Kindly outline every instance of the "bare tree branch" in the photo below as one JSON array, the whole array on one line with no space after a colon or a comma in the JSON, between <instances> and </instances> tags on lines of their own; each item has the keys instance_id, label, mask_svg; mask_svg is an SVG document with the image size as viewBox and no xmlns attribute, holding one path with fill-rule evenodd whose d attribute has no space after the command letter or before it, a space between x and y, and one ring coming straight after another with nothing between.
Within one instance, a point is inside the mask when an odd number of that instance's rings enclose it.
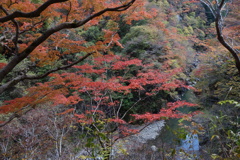
<instances>
[{"instance_id":1,"label":"bare tree branch","mask_svg":"<svg viewBox=\"0 0 240 160\"><path fill-rule=\"evenodd\" d=\"M43 74L33 76L29 76L25 74L12 79L12 80L1 86L0 87L0 94L4 92L7 89L15 85L21 81L25 80L29 79L27 80L39 79L43 78L49 75L49 74L57 71L66 69L71 67L81 62L94 53L96 52L92 52L90 53L89 53L82 57L78 60L67 65L64 65L64 66L53 69Z\"/></svg>"},{"instance_id":2,"label":"bare tree branch","mask_svg":"<svg viewBox=\"0 0 240 160\"><path fill-rule=\"evenodd\" d=\"M222 33L223 23L222 14L221 12L224 7L226 2L224 1L226 0L222 0L219 6L217 12L216 10L216 14L215 25L216 29L219 42L230 52L234 59L236 67L238 70L239 75L240 73L240 60L238 56L239 52L238 50L233 48L232 46L228 44L224 37Z\"/></svg>"},{"instance_id":3,"label":"bare tree branch","mask_svg":"<svg viewBox=\"0 0 240 160\"><path fill-rule=\"evenodd\" d=\"M11 20L15 26L16 30L15 28L15 36L13 40L15 47L14 53L17 54L18 54L18 48L17 44L19 36L19 27L18 22L14 19ZM2 6L0 6L0 9L4 11L3 12L7 15L9 15L9 14L6 9Z\"/></svg>"},{"instance_id":4,"label":"bare tree branch","mask_svg":"<svg viewBox=\"0 0 240 160\"><path fill-rule=\"evenodd\" d=\"M19 109L19 110L14 112L8 119L9 120L2 122L4 123L0 123L0 127L2 127L6 125L16 118L18 118L30 111L35 107L33 106L27 105L29 106L25 106L24 108Z\"/></svg>"},{"instance_id":5,"label":"bare tree branch","mask_svg":"<svg viewBox=\"0 0 240 160\"><path fill-rule=\"evenodd\" d=\"M239 74L240 76L240 60L238 54L240 54L239 50L235 49L227 42L227 38L225 38L222 32L223 30L224 25L223 25L225 16L223 18L222 12L224 8L226 5L227 1L225 0L221 0L221 2L216 3L214 7L210 0L199 0L203 3L209 8L213 15L215 19L215 26L217 34L218 41L230 52L234 59L236 68L237 68Z\"/></svg>"},{"instance_id":6,"label":"bare tree branch","mask_svg":"<svg viewBox=\"0 0 240 160\"><path fill-rule=\"evenodd\" d=\"M26 32L30 31L34 28L41 24L41 22L42 24L45 19L42 20L40 20L40 21L35 23L30 26L30 28L26 29L23 30L18 33L21 34L22 34Z\"/></svg>"},{"instance_id":7,"label":"bare tree branch","mask_svg":"<svg viewBox=\"0 0 240 160\"><path fill-rule=\"evenodd\" d=\"M57 3L65 2L69 0L48 0L48 1L44 3L38 8L34 11L26 13L25 12L17 11L13 12L13 13L1 18L0 17L0 22L6 22L10 20L14 20L12 19L21 17L28 18L32 18L40 16L41 13L48 7L52 4Z\"/></svg>"}]
</instances>

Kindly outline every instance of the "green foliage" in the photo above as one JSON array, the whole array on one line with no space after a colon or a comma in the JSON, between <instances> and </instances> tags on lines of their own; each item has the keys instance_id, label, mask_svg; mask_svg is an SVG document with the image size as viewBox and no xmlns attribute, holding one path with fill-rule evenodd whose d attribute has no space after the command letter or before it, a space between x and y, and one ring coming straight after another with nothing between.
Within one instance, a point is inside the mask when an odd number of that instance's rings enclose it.
<instances>
[{"instance_id":1,"label":"green foliage","mask_svg":"<svg viewBox=\"0 0 240 160\"><path fill-rule=\"evenodd\" d=\"M85 156L86 155L81 155L79 156L83 159L92 158L97 158L101 157L107 160L109 159L112 147L111 140L111 135L107 132L105 130L107 119L103 120L98 119L95 123L93 123L90 125L85 123L81 123L81 124L84 128L86 131L82 134L82 138L85 138L84 147L86 150L90 150L91 155Z\"/></svg>"},{"instance_id":2,"label":"green foliage","mask_svg":"<svg viewBox=\"0 0 240 160\"><path fill-rule=\"evenodd\" d=\"M206 149L211 157L212 159L229 160L238 159L240 155L240 128L239 109L239 102L238 102L234 100L222 100L224 101L219 101L218 104L213 105L212 108L208 109L208 111L204 111L206 115L201 115L202 119L204 119L205 123L202 123L205 129L204 128L205 133L203 137L206 137L203 139L207 139L208 136L209 142L205 142L206 144L202 147Z\"/></svg>"},{"instance_id":3,"label":"green foliage","mask_svg":"<svg viewBox=\"0 0 240 160\"><path fill-rule=\"evenodd\" d=\"M238 101L232 100L223 100L225 101L221 101L217 103L221 105L229 103L230 104L234 104L236 108L237 106L239 108L240 107L240 103L236 102Z\"/></svg>"},{"instance_id":4,"label":"green foliage","mask_svg":"<svg viewBox=\"0 0 240 160\"><path fill-rule=\"evenodd\" d=\"M129 33L128 33L123 37L122 42L124 45L124 52L128 54L132 57L135 57L143 59L145 61L152 61L161 55L164 55L163 48L162 46L157 43L162 39L162 40L165 38L161 37L162 33L156 28L144 25L142 26L135 26L131 28Z\"/></svg>"},{"instance_id":5,"label":"green foliage","mask_svg":"<svg viewBox=\"0 0 240 160\"><path fill-rule=\"evenodd\" d=\"M184 22L188 25L192 27L194 29L201 29L205 28L205 22L200 16L196 16L195 13L196 12L191 12L191 13L185 16L184 18Z\"/></svg>"},{"instance_id":6,"label":"green foliage","mask_svg":"<svg viewBox=\"0 0 240 160\"><path fill-rule=\"evenodd\" d=\"M238 116L239 115L220 114L222 115L213 117L209 120L211 120L210 127L211 139L212 143L217 144L217 153L212 155L213 158L221 158L230 159L239 158L240 156L240 129L240 120ZM231 107L237 107L239 108L240 104L237 102L233 100L227 100L223 101L220 101L219 104L223 105L229 103L229 104L233 104L235 105ZM239 109L237 110L233 108L232 109L239 113ZM225 105L225 107L230 107L229 105Z\"/></svg>"},{"instance_id":7,"label":"green foliage","mask_svg":"<svg viewBox=\"0 0 240 160\"><path fill-rule=\"evenodd\" d=\"M161 1L157 1L156 4L159 8L166 9L171 5L169 4L168 0L163 0Z\"/></svg>"},{"instance_id":8,"label":"green foliage","mask_svg":"<svg viewBox=\"0 0 240 160\"><path fill-rule=\"evenodd\" d=\"M214 94L221 99L229 99L238 100L240 96L240 91L239 93L240 87L239 83L240 81L240 77L238 76L236 68L232 61L228 62L226 62L225 65L222 66L222 77L215 83L214 87L215 89Z\"/></svg>"},{"instance_id":9,"label":"green foliage","mask_svg":"<svg viewBox=\"0 0 240 160\"><path fill-rule=\"evenodd\" d=\"M0 63L7 63L7 60L4 55L0 54ZM1 51L2 48L0 43L0 53L2 53L2 49Z\"/></svg>"},{"instance_id":10,"label":"green foliage","mask_svg":"<svg viewBox=\"0 0 240 160\"><path fill-rule=\"evenodd\" d=\"M78 34L84 37L85 40L89 42L96 43L98 41L100 41L104 39L104 35L99 26L92 26L87 29L89 30L86 30L78 29Z\"/></svg>"},{"instance_id":11,"label":"green foliage","mask_svg":"<svg viewBox=\"0 0 240 160\"><path fill-rule=\"evenodd\" d=\"M122 40L123 45L124 44L128 41L133 40L133 39L138 37L141 36L145 36L143 37L147 40L144 40L149 42L156 40L158 36L158 30L155 28L148 26L145 25L141 26L135 26L131 28L129 34L128 32Z\"/></svg>"},{"instance_id":12,"label":"green foliage","mask_svg":"<svg viewBox=\"0 0 240 160\"><path fill-rule=\"evenodd\" d=\"M204 40L206 36L206 35L203 30L199 29L195 29L195 33L197 34L197 38L201 40Z\"/></svg>"},{"instance_id":13,"label":"green foliage","mask_svg":"<svg viewBox=\"0 0 240 160\"><path fill-rule=\"evenodd\" d=\"M37 4L42 3L42 0L30 0L34 3Z\"/></svg>"}]
</instances>

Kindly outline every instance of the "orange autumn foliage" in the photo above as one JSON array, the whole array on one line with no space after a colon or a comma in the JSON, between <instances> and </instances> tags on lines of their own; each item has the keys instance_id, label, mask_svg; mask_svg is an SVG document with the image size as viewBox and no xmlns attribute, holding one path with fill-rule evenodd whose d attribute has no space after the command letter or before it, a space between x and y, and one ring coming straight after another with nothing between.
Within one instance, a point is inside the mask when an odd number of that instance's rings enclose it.
<instances>
[{"instance_id":1,"label":"orange autumn foliage","mask_svg":"<svg viewBox=\"0 0 240 160\"><path fill-rule=\"evenodd\" d=\"M101 106L106 106L111 110L115 108L116 111L121 105L120 99L113 100L111 95L117 94L121 94L126 96L131 93L137 92L141 93L141 97L152 96L156 94L160 91L173 91L177 88L181 88L181 87L190 89L191 87L187 86L183 82L172 79L173 76L178 74L182 70L178 68L167 71L168 72L154 68L154 65L147 64L143 65L141 60L137 59L129 59L118 56L109 55L94 58L91 63L87 63L79 66L75 66L74 72L70 73L63 73L59 74L55 73L50 75L52 77L50 81L31 88L30 87L28 95L11 101L6 101L4 105L0 108L0 113L7 113L22 109L23 108L28 105L37 105L42 103L51 102L55 106L60 104L69 105L77 104L82 101L87 104L87 110L83 113L75 115L79 123L83 123L90 124L96 122L90 117L96 115L106 119L106 113L101 110ZM194 106L196 105L185 102L177 102L173 104L169 103L167 108L160 110L159 114L153 114L147 113L143 115L132 115L137 119L146 119L152 117L147 121L151 121L159 119L163 117L177 118L191 115L186 115L172 110L174 110L185 105L190 106ZM117 115L115 117L111 117L109 122L112 122L122 124L127 123ZM133 72L131 67L138 67L136 75L127 76L128 72ZM75 113L75 108L71 108L59 114ZM92 77L99 77L96 79ZM123 72L120 75L119 72ZM89 95L86 98L85 95Z\"/></svg>"},{"instance_id":2,"label":"orange autumn foliage","mask_svg":"<svg viewBox=\"0 0 240 160\"><path fill-rule=\"evenodd\" d=\"M15 0L3 0L0 4L0 31L3 35L4 39L7 43L3 43L4 53L8 57L13 57L5 66L1 65L0 76L0 81L7 85L0 85L0 93L2 93L14 85L27 79L30 80L43 78L56 71L71 67L81 61L93 54L96 56L109 51L110 48L116 45L122 47L122 44L119 42L120 38L117 32L119 28L115 25L111 25L101 31L104 33L103 40L98 41L94 44L88 45L86 40L78 34L78 30L74 30L77 28L86 31L92 26L99 25L99 22L104 21L112 21L112 24L117 21L122 17L125 23L131 23L132 20L139 20L147 18L152 18L155 14L151 14L155 10L147 10L145 6L147 2L143 0L123 0L125 1L113 0L81 1L75 0L46 0L38 2L34 2L30 0L23 1ZM27 60L31 60L32 64L31 67L26 66L25 70L29 72L35 67L42 67L57 64L53 69L44 73L33 76L17 74L17 75L13 80L4 81L7 75L13 72L15 67L25 59ZM66 57L70 54L74 56L79 53L86 54L84 58L71 62ZM141 16L134 16L135 14L139 14L141 11Z\"/></svg>"}]
</instances>

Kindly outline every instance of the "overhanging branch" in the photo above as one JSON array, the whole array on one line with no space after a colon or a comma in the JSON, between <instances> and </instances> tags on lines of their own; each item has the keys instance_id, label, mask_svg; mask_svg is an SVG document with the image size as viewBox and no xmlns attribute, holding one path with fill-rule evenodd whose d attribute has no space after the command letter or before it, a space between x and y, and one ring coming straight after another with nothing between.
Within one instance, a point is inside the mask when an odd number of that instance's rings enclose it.
<instances>
[{"instance_id":1,"label":"overhanging branch","mask_svg":"<svg viewBox=\"0 0 240 160\"><path fill-rule=\"evenodd\" d=\"M72 22L68 22L62 23L56 26L49 29L33 42L23 51L19 54L13 57L13 58L5 67L0 70L0 81L1 83L5 76L13 70L13 68L23 60L37 47L46 40L53 34L61 30L66 29L77 28L84 25L85 24L91 20L107 12L114 12L112 11L118 12L126 10L136 1L134 0L132 0L126 4L117 7L111 8L107 8L96 13L83 20L79 21ZM42 9L38 9L35 11L34 12L39 12L38 10L42 11L43 8L45 8L51 4L58 2L63 2L66 0L57 0L59 1L54 0L50 0L41 5L45 7L38 7ZM33 13L31 12L26 15ZM36 13L34 13L35 16ZM10 13L9 17L11 15ZM11 19L10 17L9 20Z\"/></svg>"},{"instance_id":2,"label":"overhanging branch","mask_svg":"<svg viewBox=\"0 0 240 160\"><path fill-rule=\"evenodd\" d=\"M27 12L16 11L10 14L5 16L5 17L0 18L0 22L4 23L5 22L10 21L8 20L13 20L15 18L20 18L18 17L27 18L32 18L40 16L41 13L52 4L57 3L65 2L69 0L48 0L48 1L44 3L38 8L34 11L26 13ZM1 4L0 6L2 6Z\"/></svg>"},{"instance_id":3,"label":"overhanging branch","mask_svg":"<svg viewBox=\"0 0 240 160\"><path fill-rule=\"evenodd\" d=\"M7 89L15 85L21 81L26 80L40 79L46 77L50 74L57 71L67 69L81 62L94 53L96 52L92 52L90 53L89 53L82 57L76 61L64 66L53 69L43 74L32 76L25 75L21 75L13 79L1 86L0 87L0 94L4 92Z\"/></svg>"}]
</instances>

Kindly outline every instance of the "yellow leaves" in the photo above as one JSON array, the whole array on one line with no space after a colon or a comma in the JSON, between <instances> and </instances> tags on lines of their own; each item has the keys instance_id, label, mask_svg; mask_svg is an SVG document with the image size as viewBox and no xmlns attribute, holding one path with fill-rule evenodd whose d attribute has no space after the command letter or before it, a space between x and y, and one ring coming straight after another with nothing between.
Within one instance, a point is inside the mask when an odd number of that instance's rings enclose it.
<instances>
[{"instance_id":1,"label":"yellow leaves","mask_svg":"<svg viewBox=\"0 0 240 160\"><path fill-rule=\"evenodd\" d=\"M38 38L39 37L43 34L39 33L36 33L35 35L34 33L34 37Z\"/></svg>"},{"instance_id":2,"label":"yellow leaves","mask_svg":"<svg viewBox=\"0 0 240 160\"><path fill-rule=\"evenodd\" d=\"M110 30L114 32L118 31L119 28L118 23L112 20L110 20L108 21L106 26L108 30Z\"/></svg>"},{"instance_id":3,"label":"yellow leaves","mask_svg":"<svg viewBox=\"0 0 240 160\"><path fill-rule=\"evenodd\" d=\"M94 58L95 57L98 57L102 55L102 54L97 51L92 54Z\"/></svg>"},{"instance_id":4,"label":"yellow leaves","mask_svg":"<svg viewBox=\"0 0 240 160\"><path fill-rule=\"evenodd\" d=\"M210 140L213 140L215 138L220 139L218 135L213 135Z\"/></svg>"},{"instance_id":5,"label":"yellow leaves","mask_svg":"<svg viewBox=\"0 0 240 160\"><path fill-rule=\"evenodd\" d=\"M216 154L212 154L211 157L213 160L221 158L219 159L223 158L222 157Z\"/></svg>"},{"instance_id":6,"label":"yellow leaves","mask_svg":"<svg viewBox=\"0 0 240 160\"><path fill-rule=\"evenodd\" d=\"M79 158L84 160L89 158L89 156L82 155L77 158Z\"/></svg>"}]
</instances>

